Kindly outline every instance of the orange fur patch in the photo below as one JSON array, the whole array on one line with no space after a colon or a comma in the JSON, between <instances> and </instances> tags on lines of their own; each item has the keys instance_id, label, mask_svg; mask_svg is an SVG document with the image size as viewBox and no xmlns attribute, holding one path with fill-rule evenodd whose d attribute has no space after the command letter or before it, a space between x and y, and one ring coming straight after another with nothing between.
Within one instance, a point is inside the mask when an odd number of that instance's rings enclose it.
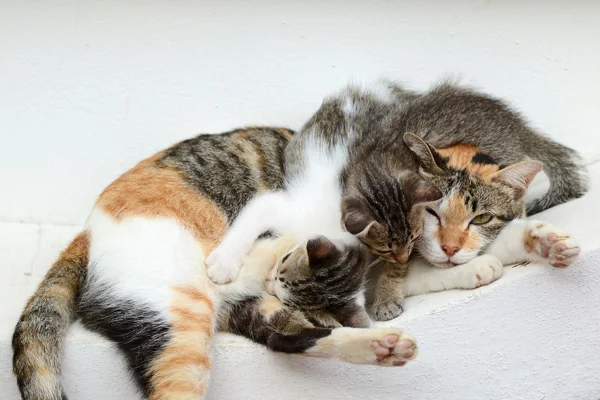
<instances>
[{"instance_id":1,"label":"orange fur patch","mask_svg":"<svg viewBox=\"0 0 600 400\"><path fill-rule=\"evenodd\" d=\"M77 235L69 245L60 255L59 260L63 260L71 263L75 263L79 265L88 265L89 248L90 244L89 238L86 232L82 232Z\"/></svg>"},{"instance_id":2,"label":"orange fur patch","mask_svg":"<svg viewBox=\"0 0 600 400\"><path fill-rule=\"evenodd\" d=\"M213 202L188 186L184 180L181 172L174 168L161 167L155 166L155 161L161 157L161 153L143 161L117 179L100 195L97 205L117 220L130 216L162 217L175 218L193 233L208 255L214 248L227 230L227 221L225 216Z\"/></svg>"},{"instance_id":3,"label":"orange fur patch","mask_svg":"<svg viewBox=\"0 0 600 400\"><path fill-rule=\"evenodd\" d=\"M448 165L456 169L466 170L470 174L486 180L491 175L499 170L499 166L495 164L487 164L473 163L472 160L475 155L479 152L479 148L468 144L460 144L442 149L436 149L439 154L449 159Z\"/></svg>"},{"instance_id":4,"label":"orange fur patch","mask_svg":"<svg viewBox=\"0 0 600 400\"><path fill-rule=\"evenodd\" d=\"M191 399L199 397L205 394L211 361L209 349L209 344L214 328L214 304L207 294L202 293L199 289L191 286L176 286L172 288L174 296L172 305L170 309L172 317L170 323L172 337L159 356L155 359L151 368L151 380L152 388L151 400L181 399Z\"/></svg>"},{"instance_id":5,"label":"orange fur patch","mask_svg":"<svg viewBox=\"0 0 600 400\"><path fill-rule=\"evenodd\" d=\"M465 221L468 217L468 213L462 197L463 196L458 195L448 198L446 204L446 208L443 213L444 217L444 226L439 226L437 233L440 244L445 245L455 245L461 248L466 243L468 233L462 227Z\"/></svg>"}]
</instances>

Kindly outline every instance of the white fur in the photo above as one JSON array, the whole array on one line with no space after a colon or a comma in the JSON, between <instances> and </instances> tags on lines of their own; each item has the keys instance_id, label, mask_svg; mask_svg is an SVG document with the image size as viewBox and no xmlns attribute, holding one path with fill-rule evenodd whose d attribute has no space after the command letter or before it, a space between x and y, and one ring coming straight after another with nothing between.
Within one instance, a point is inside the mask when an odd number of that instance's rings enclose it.
<instances>
[{"instance_id":1,"label":"white fur","mask_svg":"<svg viewBox=\"0 0 600 400\"><path fill-rule=\"evenodd\" d=\"M356 113L356 106L353 100L349 96L345 98L343 107L342 108L343 113L349 116L354 116Z\"/></svg>"},{"instance_id":2,"label":"white fur","mask_svg":"<svg viewBox=\"0 0 600 400\"><path fill-rule=\"evenodd\" d=\"M342 195L339 179L340 172L347 162L347 153L345 144L331 149L315 141L308 140L304 151L305 167L302 173L287 183L287 191L269 192L255 197L242 211L220 244L206 260L209 275L216 283L225 283L234 280L242 264L242 256L248 252L256 238L264 231L274 230L280 234L295 237L300 243L316 235L323 235L334 241L342 243L356 243L357 239L342 229L340 207Z\"/></svg>"},{"instance_id":3,"label":"white fur","mask_svg":"<svg viewBox=\"0 0 600 400\"><path fill-rule=\"evenodd\" d=\"M195 282L200 283L208 280L202 279L204 272L200 267L204 257L200 246L191 233L175 220L163 218L148 219L141 217L127 218L118 222L97 208L92 212L87 225L91 237L90 246L89 280L93 283L92 292L96 287L99 291L106 287L114 291L116 296L133 299L148 305L161 312L168 310L171 299L171 286ZM209 296L212 292L211 285L207 283L204 288Z\"/></svg>"},{"instance_id":4,"label":"white fur","mask_svg":"<svg viewBox=\"0 0 600 400\"><path fill-rule=\"evenodd\" d=\"M413 258L410 262L408 275L404 285L404 291L407 296L452 289L469 289L490 283L502 276L502 265L526 262L536 262L546 264L560 263L568 265L575 261L579 253L579 247L576 242L569 234L553 225L543 221L522 219L516 219L507 224L495 240L486 250L484 255L474 257L465 263L451 268L437 268L422 258L418 257ZM526 250L524 238L529 236L534 244L531 249ZM542 246L546 246L547 256L543 255ZM428 216L437 221L435 217ZM550 238L556 238L553 242Z\"/></svg>"},{"instance_id":5,"label":"white fur","mask_svg":"<svg viewBox=\"0 0 600 400\"><path fill-rule=\"evenodd\" d=\"M377 100L385 104L389 105L394 104L397 99L394 94L391 85L391 83L385 80L379 80L374 84L369 86Z\"/></svg>"},{"instance_id":6,"label":"white fur","mask_svg":"<svg viewBox=\"0 0 600 400\"><path fill-rule=\"evenodd\" d=\"M433 292L454 289L472 289L490 283L502 276L502 263L495 257L491 255L482 255L471 260L467 263L450 268L438 268L433 266L421 258L416 258L410 261L409 272L404 285L404 292L406 296L411 296Z\"/></svg>"}]
</instances>

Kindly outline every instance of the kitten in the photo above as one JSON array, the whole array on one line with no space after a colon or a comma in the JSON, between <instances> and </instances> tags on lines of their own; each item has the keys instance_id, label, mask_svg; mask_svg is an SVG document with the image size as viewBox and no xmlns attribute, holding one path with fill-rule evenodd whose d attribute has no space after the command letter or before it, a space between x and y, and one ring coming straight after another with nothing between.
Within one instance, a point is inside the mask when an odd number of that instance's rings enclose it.
<instances>
[{"instance_id":1,"label":"kitten","mask_svg":"<svg viewBox=\"0 0 600 400\"><path fill-rule=\"evenodd\" d=\"M414 159L397 134L390 131L385 137L382 124L394 109L393 97L362 89L349 88L340 95L325 100L321 107L290 142L285 151L285 189L261 194L252 199L240 214L220 244L206 259L209 275L216 283L227 283L235 278L241 266L241 260L261 233L265 231L274 231L283 235L292 235L303 241L322 235L335 242L338 247L364 245L377 255L393 262L406 262L421 228L423 206L439 199L442 195L437 188L418 176Z\"/></svg>"},{"instance_id":2,"label":"kitten","mask_svg":"<svg viewBox=\"0 0 600 400\"><path fill-rule=\"evenodd\" d=\"M70 324L79 318L88 329L98 332L115 343L124 353L136 383L147 399L204 398L209 380L211 337L218 326L243 334L278 351L341 359L347 362L391 366L403 365L418 354L414 339L397 329L352 329L330 321L318 309L312 322L299 311L283 304L275 297L264 293L265 281L276 260L290 249L284 239L263 239L245 259L246 267L237 282L226 286L213 284L202 267L205 255L212 250L247 202L259 192L283 189L283 154L293 132L276 128L248 128L218 135L202 135L175 145L138 164L109 185L100 196L81 234L63 251L25 307L13 335L13 367L23 399L66 399L60 380L60 362L64 339ZM284 300L293 297L294 289L278 288ZM334 298L342 298L334 291L329 291ZM295 273L291 265L284 263L291 273ZM353 296L347 297L351 303L356 301Z\"/></svg>"},{"instance_id":3,"label":"kitten","mask_svg":"<svg viewBox=\"0 0 600 400\"><path fill-rule=\"evenodd\" d=\"M388 320L402 313L403 297L436 291L459 288L466 289L475 288L489 283L501 276L503 264L532 261L546 263L558 267L566 267L576 259L579 249L575 241L567 234L558 228L541 221L523 219L525 207L523 197L529 184L542 168L541 162L530 160L504 167L499 165L493 157L474 146L462 144L443 149L437 149L416 136L408 134L404 140L420 159L422 176L442 190L443 196L439 203L428 205L424 219L423 233L416 245L420 257L414 257L406 266L387 265L378 282L373 305L373 314L377 320Z\"/></svg>"}]
</instances>

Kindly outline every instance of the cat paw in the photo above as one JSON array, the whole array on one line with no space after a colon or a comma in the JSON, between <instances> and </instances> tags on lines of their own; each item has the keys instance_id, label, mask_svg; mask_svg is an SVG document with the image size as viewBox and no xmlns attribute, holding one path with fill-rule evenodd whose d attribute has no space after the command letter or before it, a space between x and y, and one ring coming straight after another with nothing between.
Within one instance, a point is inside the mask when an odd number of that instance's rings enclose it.
<instances>
[{"instance_id":1,"label":"cat paw","mask_svg":"<svg viewBox=\"0 0 600 400\"><path fill-rule=\"evenodd\" d=\"M382 332L383 336L374 340L370 343L370 347L375 356L375 365L386 366L404 366L407 362L416 358L418 351L415 338L399 330L395 330L398 332Z\"/></svg>"},{"instance_id":2,"label":"cat paw","mask_svg":"<svg viewBox=\"0 0 600 400\"><path fill-rule=\"evenodd\" d=\"M399 316L403 311L403 298L381 301L382 302L377 301L372 305L372 310L373 315L377 321L387 321L395 318Z\"/></svg>"},{"instance_id":3,"label":"cat paw","mask_svg":"<svg viewBox=\"0 0 600 400\"><path fill-rule=\"evenodd\" d=\"M307 350L306 354L315 353L321 355L326 354L331 357L355 364L383 366L402 366L417 356L418 350L415 339L401 330L394 328L370 328L365 329L344 327L332 330L331 335L318 340L315 346Z\"/></svg>"},{"instance_id":4,"label":"cat paw","mask_svg":"<svg viewBox=\"0 0 600 400\"><path fill-rule=\"evenodd\" d=\"M562 268L566 267L573 263L578 257L580 252L580 248L578 244L568 233L557 227L549 223L541 222L536 222L533 226L527 230L524 240L525 244L525 250L529 253L535 253L545 262L555 267Z\"/></svg>"},{"instance_id":5,"label":"cat paw","mask_svg":"<svg viewBox=\"0 0 600 400\"><path fill-rule=\"evenodd\" d=\"M241 258L228 251L223 251L218 247L206 258L205 262L209 278L214 282L218 284L223 284L231 282L237 277L238 273L242 266Z\"/></svg>"},{"instance_id":6,"label":"cat paw","mask_svg":"<svg viewBox=\"0 0 600 400\"><path fill-rule=\"evenodd\" d=\"M453 268L459 268L459 276L460 282L458 286L464 289L474 289L489 284L502 276L503 272L503 265L497 257L485 254L477 257L465 264Z\"/></svg>"}]
</instances>

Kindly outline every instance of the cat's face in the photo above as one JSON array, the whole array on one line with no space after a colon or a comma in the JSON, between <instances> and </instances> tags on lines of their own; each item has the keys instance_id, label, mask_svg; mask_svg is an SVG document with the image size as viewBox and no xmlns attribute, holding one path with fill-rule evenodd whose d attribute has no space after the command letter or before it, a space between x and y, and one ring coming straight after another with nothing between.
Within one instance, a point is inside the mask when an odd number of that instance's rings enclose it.
<instances>
[{"instance_id":1,"label":"cat's face","mask_svg":"<svg viewBox=\"0 0 600 400\"><path fill-rule=\"evenodd\" d=\"M344 227L348 232L356 236L374 254L392 263L405 263L422 231L422 223L425 206L437 200L442 196L439 189L412 172L404 172L400 176L394 177L381 170L376 179L355 183L352 195L344 198L342 204L342 219Z\"/></svg>"},{"instance_id":2,"label":"cat's face","mask_svg":"<svg viewBox=\"0 0 600 400\"><path fill-rule=\"evenodd\" d=\"M502 168L489 156L481 153L473 146L457 145L450 148L437 150L420 139L409 138L407 143L421 160L421 174L429 181L441 189L443 196L441 200L427 207L423 223L423 233L416 246L420 254L435 266L443 268L465 263L477 256L488 245L493 242L504 226L513 219L524 216L524 204L523 197L528 185L542 167L541 163L534 161L527 161Z\"/></svg>"},{"instance_id":3,"label":"cat's face","mask_svg":"<svg viewBox=\"0 0 600 400\"><path fill-rule=\"evenodd\" d=\"M267 285L267 291L271 294L277 296L284 305L301 310L312 310L330 307L337 307L350 301L362 289L365 268L360 268L370 261L363 250L356 246L339 246L323 236L317 236L298 246L279 260L272 272Z\"/></svg>"}]
</instances>

